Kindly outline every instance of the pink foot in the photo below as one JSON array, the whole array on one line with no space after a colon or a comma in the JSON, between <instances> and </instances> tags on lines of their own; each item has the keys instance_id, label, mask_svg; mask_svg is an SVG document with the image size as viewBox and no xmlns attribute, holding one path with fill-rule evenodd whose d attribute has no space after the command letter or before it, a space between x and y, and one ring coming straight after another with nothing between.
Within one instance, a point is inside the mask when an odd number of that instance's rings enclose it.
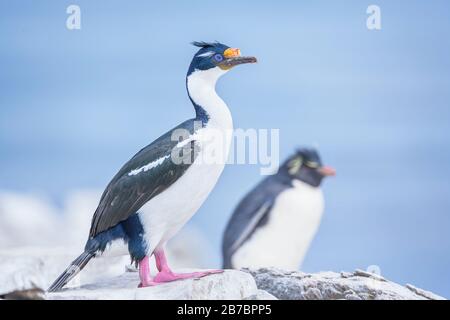
<instances>
[{"instance_id":1,"label":"pink foot","mask_svg":"<svg viewBox=\"0 0 450 320\"><path fill-rule=\"evenodd\" d=\"M157 285L159 283L154 282L151 277L150 274L149 264L149 260L148 256L145 256L139 263L139 273L140 281L141 281L137 288L139 288Z\"/></svg>"},{"instance_id":2,"label":"pink foot","mask_svg":"<svg viewBox=\"0 0 450 320\"><path fill-rule=\"evenodd\" d=\"M184 279L196 278L200 278L209 275L223 272L223 270L212 270L199 272L187 273L173 273L168 265L166 257L163 249L159 249L154 252L157 269L160 271L154 278L154 282L162 283Z\"/></svg>"},{"instance_id":3,"label":"pink foot","mask_svg":"<svg viewBox=\"0 0 450 320\"><path fill-rule=\"evenodd\" d=\"M174 273L171 271L162 271L157 274L154 278L154 282L159 283L163 283L168 282L185 279L189 279L193 278L196 279L213 274L223 273L225 271L221 270L211 270L207 271L198 272L186 273Z\"/></svg>"}]
</instances>

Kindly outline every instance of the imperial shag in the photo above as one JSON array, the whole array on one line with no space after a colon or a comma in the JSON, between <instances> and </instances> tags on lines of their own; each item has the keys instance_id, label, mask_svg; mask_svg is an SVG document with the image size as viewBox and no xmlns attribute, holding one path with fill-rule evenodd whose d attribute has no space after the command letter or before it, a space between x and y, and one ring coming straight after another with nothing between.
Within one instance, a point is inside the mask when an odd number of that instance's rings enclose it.
<instances>
[{"instance_id":1,"label":"imperial shag","mask_svg":"<svg viewBox=\"0 0 450 320\"><path fill-rule=\"evenodd\" d=\"M107 186L93 216L88 240L84 251L51 286L48 291L57 291L65 285L94 257L102 254L111 243L117 240L127 245L130 256L139 266L140 286L144 287L175 280L204 276L217 271L198 272L183 274L173 273L168 265L164 252L165 243L177 233L199 208L213 188L223 170L229 149L232 132L232 118L228 107L215 91L216 80L236 65L256 62L256 58L241 56L239 49L229 47L220 43L193 42L199 49L191 62L186 79L187 92L196 112L196 117L186 121L169 131L140 151L124 165ZM156 265L159 272L153 279L150 275L148 258L155 255ZM211 161L209 152L216 154L221 152L221 158ZM210 139L220 133L222 138Z\"/></svg>"},{"instance_id":2,"label":"imperial shag","mask_svg":"<svg viewBox=\"0 0 450 320\"><path fill-rule=\"evenodd\" d=\"M312 149L300 149L281 166L277 174L267 177L242 199L232 215L224 234L222 246L224 268L238 268L249 267L253 268L270 267L276 267L288 270L297 270L300 266L311 242L319 226L324 206L324 202L320 185L324 177L335 175L335 171L332 167L323 166L318 153Z\"/></svg>"}]
</instances>

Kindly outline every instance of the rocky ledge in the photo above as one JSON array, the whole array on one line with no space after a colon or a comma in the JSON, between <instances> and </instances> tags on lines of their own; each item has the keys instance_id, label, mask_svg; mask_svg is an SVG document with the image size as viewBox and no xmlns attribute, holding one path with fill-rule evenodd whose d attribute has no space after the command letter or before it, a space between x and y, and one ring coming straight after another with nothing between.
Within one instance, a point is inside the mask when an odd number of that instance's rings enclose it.
<instances>
[{"instance_id":1,"label":"rocky ledge","mask_svg":"<svg viewBox=\"0 0 450 320\"><path fill-rule=\"evenodd\" d=\"M403 286L388 280L376 274L358 270L351 272L322 272L309 274L295 271L287 271L271 268L264 268L256 270L243 270L254 276L258 289L266 291L279 299L294 300L337 300L341 299L348 300L444 300L446 299L433 293L415 287L409 284Z\"/></svg>"},{"instance_id":2,"label":"rocky ledge","mask_svg":"<svg viewBox=\"0 0 450 320\"><path fill-rule=\"evenodd\" d=\"M249 299L253 300L270 299L276 298L264 291L257 288L256 283L252 276L248 273L232 270L226 270L224 273L211 275L198 279L190 279L172 282L151 287L141 288L137 288L139 281L137 272L127 272L117 277L99 282L94 284L84 285L78 288L65 289L59 292L46 294L45 299L57 300L104 299L150 300L226 300L230 299L237 300Z\"/></svg>"},{"instance_id":3,"label":"rocky ledge","mask_svg":"<svg viewBox=\"0 0 450 320\"><path fill-rule=\"evenodd\" d=\"M212 275L199 279L178 281L148 288L137 288L139 281L137 272L132 268L123 269L127 262L127 258L97 259L85 268L78 279L79 286L74 279L68 288L56 293L46 293L41 289L46 289L73 258L73 254L61 254L51 251L45 252L39 249L39 254L34 253L34 250L0 253L0 299L225 299L252 299L256 300L269 299L314 300L323 299L388 300L436 300L445 298L408 284L404 286L388 280L378 275L358 270L351 272L322 272L309 274L295 271L287 271L271 268L266 268L255 270L227 270L223 273Z\"/></svg>"},{"instance_id":4,"label":"rocky ledge","mask_svg":"<svg viewBox=\"0 0 450 320\"><path fill-rule=\"evenodd\" d=\"M198 279L183 280L146 288L136 288L139 281L137 272L128 271L119 276L89 284L65 289L55 293L45 293L38 289L17 290L8 294L0 295L0 298L21 299L79 300L127 299L132 300L164 300L168 299L179 300L272 300L276 299L299 300L443 300L444 298L430 292L420 289L408 284L403 286L385 279L378 275L359 270L349 273L322 272L312 274L268 268L254 270L227 270L220 274L216 274Z\"/></svg>"}]
</instances>

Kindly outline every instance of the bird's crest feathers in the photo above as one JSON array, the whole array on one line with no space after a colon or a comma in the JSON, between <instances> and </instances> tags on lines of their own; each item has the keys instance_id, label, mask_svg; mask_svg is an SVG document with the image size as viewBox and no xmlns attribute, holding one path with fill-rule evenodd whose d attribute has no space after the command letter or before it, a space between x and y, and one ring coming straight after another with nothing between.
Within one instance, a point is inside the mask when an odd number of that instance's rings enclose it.
<instances>
[{"instance_id":1,"label":"bird's crest feathers","mask_svg":"<svg viewBox=\"0 0 450 320\"><path fill-rule=\"evenodd\" d=\"M191 44L197 47L203 48L214 47L221 44L217 41L211 42L198 41L195 41L191 42Z\"/></svg>"}]
</instances>

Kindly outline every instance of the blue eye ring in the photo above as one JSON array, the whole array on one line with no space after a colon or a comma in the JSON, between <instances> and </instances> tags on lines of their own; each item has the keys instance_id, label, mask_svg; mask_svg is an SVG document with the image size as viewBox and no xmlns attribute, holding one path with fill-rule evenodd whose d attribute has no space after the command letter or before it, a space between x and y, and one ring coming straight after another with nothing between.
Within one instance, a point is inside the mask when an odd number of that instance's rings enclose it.
<instances>
[{"instance_id":1,"label":"blue eye ring","mask_svg":"<svg viewBox=\"0 0 450 320\"><path fill-rule=\"evenodd\" d=\"M217 62L219 62L223 61L224 58L223 57L221 54L215 54L214 56L214 60Z\"/></svg>"}]
</instances>

